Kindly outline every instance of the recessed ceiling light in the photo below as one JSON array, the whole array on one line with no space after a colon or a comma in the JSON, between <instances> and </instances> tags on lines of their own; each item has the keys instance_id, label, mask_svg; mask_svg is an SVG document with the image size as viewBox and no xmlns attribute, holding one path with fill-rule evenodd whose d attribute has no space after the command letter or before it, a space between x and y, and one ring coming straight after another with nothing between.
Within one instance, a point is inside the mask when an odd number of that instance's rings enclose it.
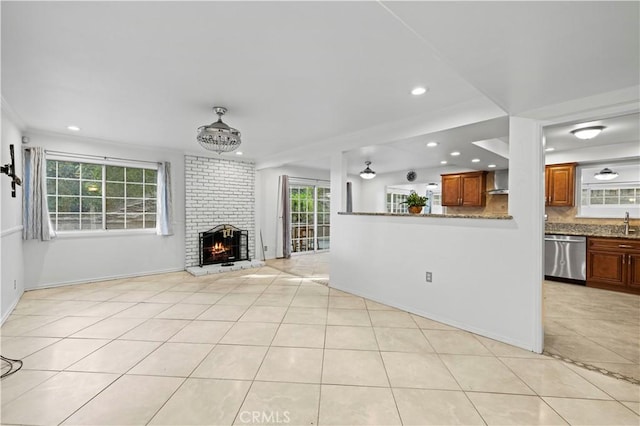
<instances>
[{"instance_id":1,"label":"recessed ceiling light","mask_svg":"<svg viewBox=\"0 0 640 426\"><path fill-rule=\"evenodd\" d=\"M443 160L439 163L442 164L447 164L447 161L445 160Z\"/></svg>"},{"instance_id":2,"label":"recessed ceiling light","mask_svg":"<svg viewBox=\"0 0 640 426\"><path fill-rule=\"evenodd\" d=\"M476 158L475 158L471 160L474 164L475 163L480 162L480 159Z\"/></svg>"},{"instance_id":3,"label":"recessed ceiling light","mask_svg":"<svg viewBox=\"0 0 640 426\"><path fill-rule=\"evenodd\" d=\"M456 151L452 152L449 154L452 156L459 156L460 154L460 152Z\"/></svg>"},{"instance_id":4,"label":"recessed ceiling light","mask_svg":"<svg viewBox=\"0 0 640 426\"><path fill-rule=\"evenodd\" d=\"M435 147L439 145L437 142L435 142L431 141L433 142L428 142L427 145L427 147Z\"/></svg>"},{"instance_id":5,"label":"recessed ceiling light","mask_svg":"<svg viewBox=\"0 0 640 426\"><path fill-rule=\"evenodd\" d=\"M498 167L494 164L490 164L486 167L491 168L495 168Z\"/></svg>"},{"instance_id":6,"label":"recessed ceiling light","mask_svg":"<svg viewBox=\"0 0 640 426\"><path fill-rule=\"evenodd\" d=\"M80 131L80 128L78 126L70 125L66 127L68 128L67 129L71 131Z\"/></svg>"},{"instance_id":7,"label":"recessed ceiling light","mask_svg":"<svg viewBox=\"0 0 640 426\"><path fill-rule=\"evenodd\" d=\"M578 138L584 140L591 139L599 135L605 128L604 126L589 126L591 127L586 127L578 129L572 130L571 133Z\"/></svg>"},{"instance_id":8,"label":"recessed ceiling light","mask_svg":"<svg viewBox=\"0 0 640 426\"><path fill-rule=\"evenodd\" d=\"M241 151L237 151L235 154L239 156L243 155L243 152Z\"/></svg>"},{"instance_id":9,"label":"recessed ceiling light","mask_svg":"<svg viewBox=\"0 0 640 426\"><path fill-rule=\"evenodd\" d=\"M547 152L550 152L555 150L555 148L551 147L547 148L545 148L546 153Z\"/></svg>"},{"instance_id":10,"label":"recessed ceiling light","mask_svg":"<svg viewBox=\"0 0 640 426\"><path fill-rule=\"evenodd\" d=\"M411 90L411 94L415 96L417 96L425 94L427 90L425 87L416 87Z\"/></svg>"}]
</instances>

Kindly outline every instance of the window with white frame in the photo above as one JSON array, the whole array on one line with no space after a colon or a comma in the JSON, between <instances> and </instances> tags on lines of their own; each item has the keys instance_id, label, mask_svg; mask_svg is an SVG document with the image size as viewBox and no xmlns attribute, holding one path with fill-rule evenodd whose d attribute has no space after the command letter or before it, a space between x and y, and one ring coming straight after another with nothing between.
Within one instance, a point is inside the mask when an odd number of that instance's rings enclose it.
<instances>
[{"instance_id":1,"label":"window with white frame","mask_svg":"<svg viewBox=\"0 0 640 426\"><path fill-rule=\"evenodd\" d=\"M431 213L434 214L442 214L441 193L442 192L432 192L431 195Z\"/></svg>"},{"instance_id":2,"label":"window with white frame","mask_svg":"<svg viewBox=\"0 0 640 426\"><path fill-rule=\"evenodd\" d=\"M157 195L157 167L133 167L126 165L103 164L90 162L71 161L64 159L47 159L47 184L48 206L51 220L56 231L73 231L131 229L156 229Z\"/></svg>"},{"instance_id":3,"label":"window with white frame","mask_svg":"<svg viewBox=\"0 0 640 426\"><path fill-rule=\"evenodd\" d=\"M432 189L427 183L415 183L413 184L405 184L388 186L386 190L386 212L391 213L408 213L408 207L406 203L408 195L412 192L427 196L427 203L424 209L424 213L439 214L443 214L443 209L441 202L441 193L439 189Z\"/></svg>"},{"instance_id":4,"label":"window with white frame","mask_svg":"<svg viewBox=\"0 0 640 426\"><path fill-rule=\"evenodd\" d=\"M583 166L579 167L580 185L578 192L579 206L578 216L583 217L606 218L622 218L627 211L632 218L640 218L640 168L637 162L633 164L627 163L604 164ZM611 180L596 180L596 173L606 167L618 174L616 178Z\"/></svg>"},{"instance_id":5,"label":"window with white frame","mask_svg":"<svg viewBox=\"0 0 640 426\"><path fill-rule=\"evenodd\" d=\"M387 212L392 213L408 213L408 207L406 203L407 197L408 199L408 194L401 193L395 192L387 192L387 198L386 202L387 208Z\"/></svg>"}]
</instances>

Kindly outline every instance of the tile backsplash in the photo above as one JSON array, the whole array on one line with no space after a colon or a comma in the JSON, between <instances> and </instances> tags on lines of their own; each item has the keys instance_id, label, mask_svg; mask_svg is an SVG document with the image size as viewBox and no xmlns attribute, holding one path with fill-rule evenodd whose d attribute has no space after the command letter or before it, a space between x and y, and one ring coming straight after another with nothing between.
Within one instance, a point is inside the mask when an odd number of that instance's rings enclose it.
<instances>
[{"instance_id":1,"label":"tile backsplash","mask_svg":"<svg viewBox=\"0 0 640 426\"><path fill-rule=\"evenodd\" d=\"M606 225L621 225L624 218L623 217L617 218L586 218L576 217L578 210L577 206L572 207L546 207L545 212L547 215L547 221L555 223L568 223L583 224ZM640 219L630 219L630 225L640 225Z\"/></svg>"}]
</instances>

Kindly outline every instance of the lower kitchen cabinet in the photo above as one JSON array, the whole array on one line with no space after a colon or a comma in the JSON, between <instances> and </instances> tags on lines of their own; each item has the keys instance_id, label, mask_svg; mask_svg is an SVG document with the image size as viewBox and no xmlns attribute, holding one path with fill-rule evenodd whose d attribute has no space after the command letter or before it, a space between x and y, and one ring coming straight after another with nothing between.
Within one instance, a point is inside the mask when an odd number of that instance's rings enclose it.
<instances>
[{"instance_id":1,"label":"lower kitchen cabinet","mask_svg":"<svg viewBox=\"0 0 640 426\"><path fill-rule=\"evenodd\" d=\"M640 241L625 239L603 238L597 238L589 237L587 247L587 286L636 294L640 294Z\"/></svg>"}]
</instances>

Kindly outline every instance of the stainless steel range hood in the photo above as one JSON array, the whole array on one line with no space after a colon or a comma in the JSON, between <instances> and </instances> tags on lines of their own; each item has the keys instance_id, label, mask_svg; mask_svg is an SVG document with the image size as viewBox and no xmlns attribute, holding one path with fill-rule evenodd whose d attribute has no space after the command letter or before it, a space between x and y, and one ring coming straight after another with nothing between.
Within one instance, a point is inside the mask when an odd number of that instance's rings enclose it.
<instances>
[{"instance_id":1,"label":"stainless steel range hood","mask_svg":"<svg viewBox=\"0 0 640 426\"><path fill-rule=\"evenodd\" d=\"M486 192L489 194L508 194L509 192L508 180L509 176L508 169L506 170L496 170L494 174L494 188Z\"/></svg>"}]
</instances>

